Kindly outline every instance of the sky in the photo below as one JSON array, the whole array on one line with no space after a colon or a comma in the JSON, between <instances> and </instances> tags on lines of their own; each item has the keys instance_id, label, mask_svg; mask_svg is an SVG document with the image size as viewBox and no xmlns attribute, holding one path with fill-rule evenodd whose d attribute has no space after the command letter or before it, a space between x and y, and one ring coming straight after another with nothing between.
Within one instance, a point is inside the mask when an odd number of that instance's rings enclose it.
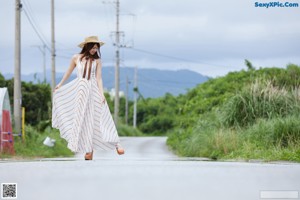
<instances>
[{"instance_id":1,"label":"sky","mask_svg":"<svg viewBox=\"0 0 300 200\"><path fill-rule=\"evenodd\" d=\"M263 67L285 67L290 63L300 65L300 0L291 0L290 3L298 3L299 7L255 7L255 2L266 3L270 1L240 0L165 0L161 1L153 0L120 0L120 29L122 33L121 42L127 48L121 48L121 67L153 68L167 70L188 69L212 77L222 76L232 71L246 69L244 62L247 58L256 68ZM55 2L56 71L65 72L69 65L71 57L81 50L76 46L88 36L97 35L105 44L101 49L103 66L115 66L114 30L116 32L116 5L114 1L87 0L64 0ZM50 0L22 0L23 7L21 15L21 74L43 72L43 58L42 53L38 47L43 45L42 39L51 48L51 13ZM15 0L1 0L0 17L1 36L0 41L0 73L14 73ZM46 67L50 72L51 66L50 51L46 50ZM28 19L27 14L41 36L41 41ZM284 4L286 1L277 1Z\"/></svg>"}]
</instances>

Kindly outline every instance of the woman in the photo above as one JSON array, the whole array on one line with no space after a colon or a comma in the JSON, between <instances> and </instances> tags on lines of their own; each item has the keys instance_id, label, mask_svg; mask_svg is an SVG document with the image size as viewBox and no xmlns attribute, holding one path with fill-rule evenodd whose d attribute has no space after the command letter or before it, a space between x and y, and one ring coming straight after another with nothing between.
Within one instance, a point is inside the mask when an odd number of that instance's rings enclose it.
<instances>
[{"instance_id":1,"label":"woman","mask_svg":"<svg viewBox=\"0 0 300 200\"><path fill-rule=\"evenodd\" d=\"M53 96L52 123L52 127L59 129L61 137L65 139L68 143L68 148L74 152L85 152L85 160L92 160L93 156L93 150L103 150L116 149L119 155L124 154L124 149L121 147L119 137L104 95L102 77L101 73L100 48L104 43L99 40L97 36L91 36L84 39L86 40L78 45L82 48L80 53L73 56L69 67L61 81L55 88ZM63 84L70 76L75 67L77 68L77 78L64 85Z\"/></svg>"}]
</instances>

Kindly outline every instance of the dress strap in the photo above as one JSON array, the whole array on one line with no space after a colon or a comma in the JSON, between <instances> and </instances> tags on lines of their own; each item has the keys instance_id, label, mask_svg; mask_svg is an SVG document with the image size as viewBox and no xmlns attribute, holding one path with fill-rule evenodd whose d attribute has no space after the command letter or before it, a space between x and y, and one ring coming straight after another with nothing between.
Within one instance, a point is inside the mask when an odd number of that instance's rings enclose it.
<instances>
[{"instance_id":1,"label":"dress strap","mask_svg":"<svg viewBox=\"0 0 300 200\"><path fill-rule=\"evenodd\" d=\"M88 73L88 77L87 80L89 80L91 75L92 67L92 66L94 59L92 58L86 58L85 66L84 68L84 72L82 77L85 78L86 78L86 74ZM89 62L89 66L88 64Z\"/></svg>"}]
</instances>

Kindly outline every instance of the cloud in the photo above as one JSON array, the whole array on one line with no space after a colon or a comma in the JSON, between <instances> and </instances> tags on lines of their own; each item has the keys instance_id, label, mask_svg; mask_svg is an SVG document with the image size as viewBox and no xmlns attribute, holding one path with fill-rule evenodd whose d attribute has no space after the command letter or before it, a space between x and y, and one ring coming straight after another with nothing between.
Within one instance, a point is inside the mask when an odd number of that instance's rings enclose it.
<instances>
[{"instance_id":1,"label":"cloud","mask_svg":"<svg viewBox=\"0 0 300 200\"><path fill-rule=\"evenodd\" d=\"M283 67L290 62L300 64L300 58L298 52L300 52L300 26L299 22L300 16L299 8L254 8L254 1L248 0L244 1L232 0L225 1L193 0L173 0L155 1L145 0L141 1L135 0L121 1L120 30L124 36L120 40L125 44L151 53L148 53L126 49L121 49L123 63L143 67L150 67L168 69L186 68L210 75L216 76L230 71L244 68L244 59L248 59L259 65L274 66L278 65ZM66 0L62 1L55 1L55 22L57 55L57 71L65 71L69 64L69 58L80 50L77 46L87 35L97 35L107 44L102 48L103 62L109 64L114 64L114 49L113 45L115 26L115 3L103 3L97 0ZM0 10L0 27L6 27L0 40L0 51L3 52L0 58L0 70L7 72L13 72L14 38L14 1L3 1ZM41 54L36 48L30 47L41 43L22 11L22 72L42 71L38 66L41 61ZM33 15L40 32L44 35L49 44L51 36L50 27L50 1L24 0L24 9L28 9L29 13ZM47 66L50 67L50 59L48 51L47 60Z\"/></svg>"}]
</instances>

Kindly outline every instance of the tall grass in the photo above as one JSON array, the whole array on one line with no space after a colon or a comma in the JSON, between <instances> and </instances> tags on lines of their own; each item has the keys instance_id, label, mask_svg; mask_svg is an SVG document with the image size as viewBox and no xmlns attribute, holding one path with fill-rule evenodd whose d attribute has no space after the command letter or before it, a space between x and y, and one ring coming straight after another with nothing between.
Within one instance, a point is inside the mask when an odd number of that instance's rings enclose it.
<instances>
[{"instance_id":1,"label":"tall grass","mask_svg":"<svg viewBox=\"0 0 300 200\"><path fill-rule=\"evenodd\" d=\"M272 81L263 81L257 80L248 87L247 87L239 93L238 93L227 102L222 109L221 116L222 121L224 125L231 126L244 126L254 124L257 120L262 118L267 119L278 117L283 117L299 113L300 109L300 89L299 87L289 91L283 87L279 87L273 86Z\"/></svg>"},{"instance_id":2,"label":"tall grass","mask_svg":"<svg viewBox=\"0 0 300 200\"><path fill-rule=\"evenodd\" d=\"M255 143L259 146L265 147L267 148L271 146L275 146L284 148L289 146L298 144L300 141L300 116L290 116L282 118L275 118L270 120L262 119L258 121L255 125L251 126L240 133L245 136L245 140L250 142Z\"/></svg>"},{"instance_id":3,"label":"tall grass","mask_svg":"<svg viewBox=\"0 0 300 200\"><path fill-rule=\"evenodd\" d=\"M254 125L242 130L238 135L238 136L242 142L240 143L240 147L233 151L229 154L224 156L224 158L235 158L252 159L275 160L279 160L296 161L300 162L300 123L299 125L300 117L298 116L289 116L284 118L262 119L260 120Z\"/></svg>"},{"instance_id":4,"label":"tall grass","mask_svg":"<svg viewBox=\"0 0 300 200\"><path fill-rule=\"evenodd\" d=\"M184 131L183 130L170 134L167 142L176 153L183 156L208 157L214 159L241 159L245 160L252 159L300 161L300 95L300 88L296 88L288 90L283 87L275 87L271 81L260 81L258 80L231 98L219 109L201 116L196 126Z\"/></svg>"},{"instance_id":5,"label":"tall grass","mask_svg":"<svg viewBox=\"0 0 300 200\"><path fill-rule=\"evenodd\" d=\"M230 153L239 147L240 139L236 134L237 133L233 130L225 129L207 129L209 130L199 132L197 133L195 132L190 138L188 146L186 146L185 151L185 156L208 157L214 159L218 159Z\"/></svg>"},{"instance_id":6,"label":"tall grass","mask_svg":"<svg viewBox=\"0 0 300 200\"><path fill-rule=\"evenodd\" d=\"M218 127L209 122L201 122L189 132L183 131L170 134L167 142L178 155L192 157L207 157L215 160L218 159L236 159L240 160L259 159L268 161L275 160L284 160L300 162L300 116L289 116L284 118L260 119L256 124L239 129L238 127L234 129Z\"/></svg>"}]
</instances>

